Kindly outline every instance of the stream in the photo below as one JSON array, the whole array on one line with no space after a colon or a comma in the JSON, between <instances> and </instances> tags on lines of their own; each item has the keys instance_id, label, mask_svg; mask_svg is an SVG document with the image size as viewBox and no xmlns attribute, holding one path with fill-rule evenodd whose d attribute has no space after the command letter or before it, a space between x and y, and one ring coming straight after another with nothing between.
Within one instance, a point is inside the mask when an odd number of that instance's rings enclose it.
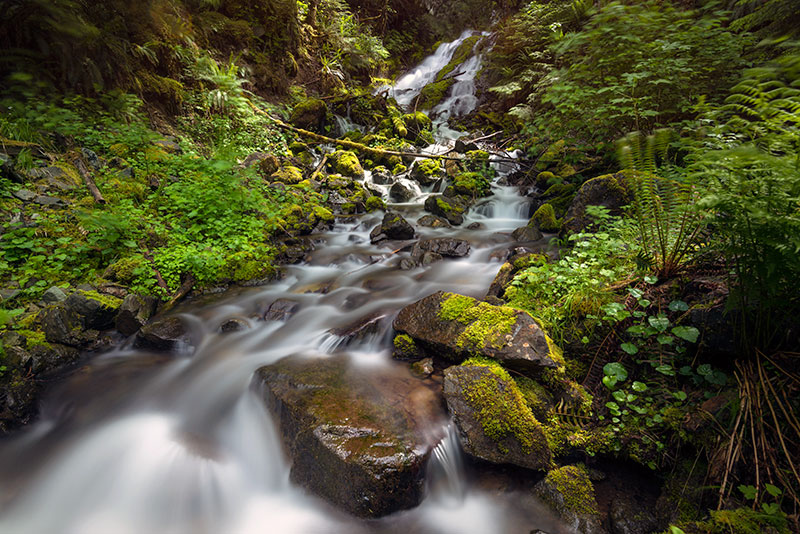
<instances>
[{"instance_id":1,"label":"stream","mask_svg":"<svg viewBox=\"0 0 800 534\"><path fill-rule=\"evenodd\" d=\"M471 209L460 228L417 228L419 238L450 237L470 241L470 255L408 270L399 268L405 253L392 254L396 243L371 245L369 231L380 223L383 212L337 223L329 232L312 236L316 247L305 264L286 266L284 278L259 288L237 289L215 297L195 299L177 310L191 326L192 343L165 355L134 349L130 341L92 358L80 369L48 392L39 421L0 443L0 532L17 534L250 533L526 533L539 529L555 534L564 530L532 496L499 483L486 482L478 466L464 464L455 432L446 420L429 422L438 441L429 460L426 496L419 507L374 520L358 519L340 511L289 481L290 464L272 418L251 383L255 369L296 353L322 358L347 352L354 364L404 372L407 365L392 361L391 318L403 307L441 289L482 298L502 263L497 254L517 246L509 234L529 220L529 203L516 189L494 183L492 195ZM481 60L475 55L461 67L450 97L433 111L438 127L438 143L424 150L430 153L445 153L460 134L446 126L446 117L470 112L476 105L474 78ZM467 33L458 40L444 45L390 89L401 104L408 104L448 61ZM375 312L387 316L380 331L353 342L330 332ZM412 223L424 214L422 204L431 191L404 177L399 179L415 193L410 202L390 205ZM255 320L271 302L283 298L300 303L297 312L285 321ZM240 331L220 334L220 325L234 317L248 326ZM505 161L493 163L500 179L514 168ZM364 182L388 198L388 186L374 184L368 171ZM547 241L524 245L545 250Z\"/></svg>"}]
</instances>

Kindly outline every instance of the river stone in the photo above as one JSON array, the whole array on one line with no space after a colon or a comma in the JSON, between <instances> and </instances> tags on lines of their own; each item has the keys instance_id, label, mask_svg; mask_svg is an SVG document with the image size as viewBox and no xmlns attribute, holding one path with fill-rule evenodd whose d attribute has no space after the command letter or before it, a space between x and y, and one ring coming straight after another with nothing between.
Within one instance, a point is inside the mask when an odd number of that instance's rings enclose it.
<instances>
[{"instance_id":1,"label":"river stone","mask_svg":"<svg viewBox=\"0 0 800 534\"><path fill-rule=\"evenodd\" d=\"M395 182L391 187L389 191L389 195L390 199L394 202L401 203L407 202L414 198L415 194L411 189L399 182Z\"/></svg>"},{"instance_id":2,"label":"river stone","mask_svg":"<svg viewBox=\"0 0 800 534\"><path fill-rule=\"evenodd\" d=\"M142 327L138 332L134 346L157 351L168 351L173 349L180 343L185 343L189 341L189 332L187 326L181 318L177 316L170 316L155 321Z\"/></svg>"},{"instance_id":3,"label":"river stone","mask_svg":"<svg viewBox=\"0 0 800 534\"><path fill-rule=\"evenodd\" d=\"M541 231L537 228L529 226L525 226L518 228L512 232L512 237L515 241L522 242L538 241L542 239L543 235Z\"/></svg>"},{"instance_id":4,"label":"river stone","mask_svg":"<svg viewBox=\"0 0 800 534\"><path fill-rule=\"evenodd\" d=\"M497 374L489 367L480 365L470 366L450 366L444 372L444 394L448 409L458 429L461 443L466 453L477 458L498 464L512 464L535 470L547 468L551 461L551 454L546 437L539 423L527 408L513 381ZM497 426L499 435L488 436L480 419L486 405L499 405L505 408L492 414L492 424ZM521 442L514 428L522 432L529 443ZM510 393L513 389L518 392L517 405Z\"/></svg>"},{"instance_id":5,"label":"river stone","mask_svg":"<svg viewBox=\"0 0 800 534\"><path fill-rule=\"evenodd\" d=\"M466 257L470 252L471 248L469 242L460 239L450 238L435 238L417 242L412 249L411 256L416 260L420 259L426 251L446 257Z\"/></svg>"},{"instance_id":6,"label":"river stone","mask_svg":"<svg viewBox=\"0 0 800 534\"><path fill-rule=\"evenodd\" d=\"M282 298L273 302L264 313L263 319L267 321L283 321L287 320L299 309L300 305L299 303L288 299Z\"/></svg>"},{"instance_id":7,"label":"river stone","mask_svg":"<svg viewBox=\"0 0 800 534\"><path fill-rule=\"evenodd\" d=\"M97 331L85 331L83 317L74 310L66 306L65 302L47 307L40 312L39 318L46 340L51 343L56 343L70 346L79 347L89 343L97 337Z\"/></svg>"},{"instance_id":8,"label":"river stone","mask_svg":"<svg viewBox=\"0 0 800 534\"><path fill-rule=\"evenodd\" d=\"M81 317L84 328L88 329L105 330L113 327L118 312L123 301L114 297L94 295L103 299L94 298L90 293L79 290L71 294L66 300L64 305Z\"/></svg>"},{"instance_id":9,"label":"river stone","mask_svg":"<svg viewBox=\"0 0 800 534\"><path fill-rule=\"evenodd\" d=\"M127 336L133 335L150 319L155 312L158 301L153 297L134 294L128 294L124 299L121 305L116 318L116 327L119 332Z\"/></svg>"},{"instance_id":10,"label":"river stone","mask_svg":"<svg viewBox=\"0 0 800 534\"><path fill-rule=\"evenodd\" d=\"M490 286L487 292L487 297L502 298L505 293L506 288L510 283L513 280L516 270L513 264L509 262L507 262L502 265Z\"/></svg>"},{"instance_id":11,"label":"river stone","mask_svg":"<svg viewBox=\"0 0 800 534\"><path fill-rule=\"evenodd\" d=\"M394 179L391 173L387 169L383 168L377 168L372 170L372 183L379 185L389 185L394 183Z\"/></svg>"},{"instance_id":12,"label":"river stone","mask_svg":"<svg viewBox=\"0 0 800 534\"><path fill-rule=\"evenodd\" d=\"M615 499L611 504L609 515L611 530L611 534L646 534L663 530L659 520L654 514L652 510L642 508L641 504L634 495L629 496L625 495L624 497Z\"/></svg>"},{"instance_id":13,"label":"river stone","mask_svg":"<svg viewBox=\"0 0 800 534\"><path fill-rule=\"evenodd\" d=\"M78 358L80 354L79 350L73 347L57 343L37 344L29 350L30 358L28 362L22 362L23 365L29 366L31 371L36 374L40 374L50 372L75 362Z\"/></svg>"},{"instance_id":14,"label":"river stone","mask_svg":"<svg viewBox=\"0 0 800 534\"><path fill-rule=\"evenodd\" d=\"M406 240L413 239L416 233L412 225L401 216L394 212L387 212L384 217L381 225L375 227L370 234L371 242L376 243L385 239L396 240Z\"/></svg>"},{"instance_id":15,"label":"river stone","mask_svg":"<svg viewBox=\"0 0 800 534\"><path fill-rule=\"evenodd\" d=\"M440 291L401 309L393 324L396 331L407 334L435 352L457 361L476 354L500 361L506 366L527 374L536 375L543 368L559 368L563 360L559 350L548 338L531 316L524 312L505 306L494 306L469 297ZM456 307L465 311L450 320L442 306L447 310Z\"/></svg>"},{"instance_id":16,"label":"river stone","mask_svg":"<svg viewBox=\"0 0 800 534\"><path fill-rule=\"evenodd\" d=\"M342 338L342 344L346 346L352 343L362 341L371 336L377 335L384 331L388 326L385 313L375 312L360 318L346 326L330 329L329 333Z\"/></svg>"},{"instance_id":17,"label":"river stone","mask_svg":"<svg viewBox=\"0 0 800 534\"><path fill-rule=\"evenodd\" d=\"M41 298L42 302L46 304L54 304L65 301L67 299L67 295L62 289L57 286L51 286L48 290L44 292Z\"/></svg>"},{"instance_id":18,"label":"river stone","mask_svg":"<svg viewBox=\"0 0 800 534\"><path fill-rule=\"evenodd\" d=\"M607 532L603 525L602 517L599 513L593 485L585 468L579 465L569 465L549 471L545 478L534 486L533 493L547 505L575 532L579 534L603 534Z\"/></svg>"},{"instance_id":19,"label":"river stone","mask_svg":"<svg viewBox=\"0 0 800 534\"><path fill-rule=\"evenodd\" d=\"M343 356L315 359L292 356L258 370L254 380L260 387L266 403L276 419L285 444L292 459L291 479L356 516L377 517L417 506L423 495L423 479L426 462L436 442L436 429L444 417L440 398L426 382L413 376L404 366L353 366L348 356Z\"/></svg>"},{"instance_id":20,"label":"river stone","mask_svg":"<svg viewBox=\"0 0 800 534\"><path fill-rule=\"evenodd\" d=\"M469 207L469 203L466 200L459 196L445 198L441 195L428 196L424 204L424 209L429 212L437 216L445 218L451 225L461 225L464 220L463 215Z\"/></svg>"},{"instance_id":21,"label":"river stone","mask_svg":"<svg viewBox=\"0 0 800 534\"><path fill-rule=\"evenodd\" d=\"M416 223L421 226L433 228L451 228L450 223L444 218L432 215L425 215L418 219Z\"/></svg>"}]
</instances>

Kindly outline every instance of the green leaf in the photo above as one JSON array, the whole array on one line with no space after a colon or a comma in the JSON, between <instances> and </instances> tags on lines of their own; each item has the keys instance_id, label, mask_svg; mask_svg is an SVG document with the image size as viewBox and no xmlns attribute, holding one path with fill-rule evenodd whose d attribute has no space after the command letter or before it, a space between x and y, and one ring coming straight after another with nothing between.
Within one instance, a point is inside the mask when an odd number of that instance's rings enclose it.
<instances>
[{"instance_id":1,"label":"green leaf","mask_svg":"<svg viewBox=\"0 0 800 534\"><path fill-rule=\"evenodd\" d=\"M699 337L699 330L694 327L681 326L677 326L672 329L672 333L676 336L682 339L691 343L695 343Z\"/></svg>"},{"instance_id":2,"label":"green leaf","mask_svg":"<svg viewBox=\"0 0 800 534\"><path fill-rule=\"evenodd\" d=\"M770 495L774 497L778 497L782 494L782 490L779 488L771 484L767 483L765 485L765 489Z\"/></svg>"},{"instance_id":3,"label":"green leaf","mask_svg":"<svg viewBox=\"0 0 800 534\"><path fill-rule=\"evenodd\" d=\"M659 332L664 332L669 326L670 322L668 318L662 314L657 315L659 316L652 316L648 317L648 324Z\"/></svg>"},{"instance_id":4,"label":"green leaf","mask_svg":"<svg viewBox=\"0 0 800 534\"><path fill-rule=\"evenodd\" d=\"M686 302L680 300L676 300L669 303L669 309L674 312L681 312L686 311L690 308Z\"/></svg>"},{"instance_id":5,"label":"green leaf","mask_svg":"<svg viewBox=\"0 0 800 534\"><path fill-rule=\"evenodd\" d=\"M623 381L627 378L628 374L626 369L621 363L617 362L610 362L605 365L603 369L605 375L614 377L619 381Z\"/></svg>"},{"instance_id":6,"label":"green leaf","mask_svg":"<svg viewBox=\"0 0 800 534\"><path fill-rule=\"evenodd\" d=\"M628 354L633 355L639 352L639 350L637 346L631 343L627 342L622 344L621 345L621 349Z\"/></svg>"},{"instance_id":7,"label":"green leaf","mask_svg":"<svg viewBox=\"0 0 800 534\"><path fill-rule=\"evenodd\" d=\"M710 375L713 371L711 365L707 364L703 364L699 366L698 365L697 372L699 375L704 376Z\"/></svg>"},{"instance_id":8,"label":"green leaf","mask_svg":"<svg viewBox=\"0 0 800 534\"><path fill-rule=\"evenodd\" d=\"M617 402L625 402L626 400L626 394L621 390L617 390L612 393L612 395Z\"/></svg>"},{"instance_id":9,"label":"green leaf","mask_svg":"<svg viewBox=\"0 0 800 534\"><path fill-rule=\"evenodd\" d=\"M631 387L635 391L639 392L643 392L647 390L648 386L644 383L639 381L634 381Z\"/></svg>"},{"instance_id":10,"label":"green leaf","mask_svg":"<svg viewBox=\"0 0 800 534\"><path fill-rule=\"evenodd\" d=\"M665 364L664 364L657 366L655 369L656 371L667 376L675 376L675 372L672 366Z\"/></svg>"},{"instance_id":11,"label":"green leaf","mask_svg":"<svg viewBox=\"0 0 800 534\"><path fill-rule=\"evenodd\" d=\"M666 345L671 344L674 340L674 339L671 335L665 334L660 334L657 336L657 340L659 344Z\"/></svg>"},{"instance_id":12,"label":"green leaf","mask_svg":"<svg viewBox=\"0 0 800 534\"><path fill-rule=\"evenodd\" d=\"M602 380L603 383L607 388L612 389L615 387L618 382L618 381L615 377L611 376L604 376Z\"/></svg>"},{"instance_id":13,"label":"green leaf","mask_svg":"<svg viewBox=\"0 0 800 534\"><path fill-rule=\"evenodd\" d=\"M655 276L651 275L648 275L643 278L645 282L651 285L653 285L657 283L659 279Z\"/></svg>"},{"instance_id":14,"label":"green leaf","mask_svg":"<svg viewBox=\"0 0 800 534\"><path fill-rule=\"evenodd\" d=\"M673 397L680 401L685 401L687 397L687 394L683 391L676 391L678 392L673 392Z\"/></svg>"}]
</instances>

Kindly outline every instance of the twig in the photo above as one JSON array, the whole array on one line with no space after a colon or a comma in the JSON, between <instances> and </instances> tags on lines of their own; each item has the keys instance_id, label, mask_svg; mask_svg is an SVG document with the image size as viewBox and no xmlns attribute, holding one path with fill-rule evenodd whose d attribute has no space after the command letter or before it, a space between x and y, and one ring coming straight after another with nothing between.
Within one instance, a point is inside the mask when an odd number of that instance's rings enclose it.
<instances>
[{"instance_id":1,"label":"twig","mask_svg":"<svg viewBox=\"0 0 800 534\"><path fill-rule=\"evenodd\" d=\"M162 313L172 308L190 292L196 282L195 278L190 274L190 273L186 275L186 278L180 287L170 300L170 301L165 304L161 311Z\"/></svg>"},{"instance_id":2,"label":"twig","mask_svg":"<svg viewBox=\"0 0 800 534\"><path fill-rule=\"evenodd\" d=\"M86 186L97 204L105 204L106 202L91 176L88 169L80 156L75 156L74 160L74 164Z\"/></svg>"}]
</instances>

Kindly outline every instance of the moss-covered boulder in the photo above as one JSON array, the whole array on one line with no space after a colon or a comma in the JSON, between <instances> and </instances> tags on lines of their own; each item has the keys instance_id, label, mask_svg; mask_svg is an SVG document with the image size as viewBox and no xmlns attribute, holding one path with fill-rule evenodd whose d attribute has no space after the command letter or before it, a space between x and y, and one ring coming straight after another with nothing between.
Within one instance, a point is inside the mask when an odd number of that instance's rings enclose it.
<instances>
[{"instance_id":1,"label":"moss-covered boulder","mask_svg":"<svg viewBox=\"0 0 800 534\"><path fill-rule=\"evenodd\" d=\"M358 179L362 179L364 176L364 170L356 154L350 151L338 150L331 155L330 156L330 166L333 171L342 175L343 176Z\"/></svg>"},{"instance_id":2,"label":"moss-covered boulder","mask_svg":"<svg viewBox=\"0 0 800 534\"><path fill-rule=\"evenodd\" d=\"M555 211L553 207L550 203L543 203L535 212L528 223L528 227L535 228L544 232L553 233L557 232L561 229L562 221L556 217Z\"/></svg>"},{"instance_id":3,"label":"moss-covered boulder","mask_svg":"<svg viewBox=\"0 0 800 534\"><path fill-rule=\"evenodd\" d=\"M432 430L445 419L433 382L414 377L405 366L369 367L353 365L346 355L321 359L290 357L258 370L254 379L275 419L292 460L291 479L334 504L357 516L376 517L416 506L423 496L423 479L426 462L439 437Z\"/></svg>"},{"instance_id":4,"label":"moss-covered boulder","mask_svg":"<svg viewBox=\"0 0 800 534\"><path fill-rule=\"evenodd\" d=\"M287 165L274 172L270 177L270 181L274 182L278 182L289 185L296 185L303 181L303 177L302 170L296 167Z\"/></svg>"},{"instance_id":5,"label":"moss-covered boulder","mask_svg":"<svg viewBox=\"0 0 800 534\"><path fill-rule=\"evenodd\" d=\"M506 366L527 374L536 375L544 368L556 369L563 366L563 358L560 351L528 313L504 306L494 306L466 296L440 291L403 308L392 325L398 332L407 334L432 351L458 362L475 354L500 361Z\"/></svg>"},{"instance_id":6,"label":"moss-covered boulder","mask_svg":"<svg viewBox=\"0 0 800 534\"><path fill-rule=\"evenodd\" d=\"M601 534L605 532L595 496L594 488L586 468L580 465L568 465L550 471L543 480L534 487L534 494L553 510L558 516L570 526L573 531L582 534Z\"/></svg>"},{"instance_id":7,"label":"moss-covered boulder","mask_svg":"<svg viewBox=\"0 0 800 534\"><path fill-rule=\"evenodd\" d=\"M472 456L494 463L503 464L512 464L531 469L545 469L550 465L551 455L546 437L540 424L533 415L516 384L507 371L495 362L474 357L462 365L446 368L444 375L444 394L449 411L458 429L461 443L465 451Z\"/></svg>"},{"instance_id":8,"label":"moss-covered boulder","mask_svg":"<svg viewBox=\"0 0 800 534\"><path fill-rule=\"evenodd\" d=\"M429 110L440 104L445 98L449 90L456 81L452 78L448 78L442 80L433 82L425 86L421 91L417 101L417 108L425 110Z\"/></svg>"},{"instance_id":9,"label":"moss-covered boulder","mask_svg":"<svg viewBox=\"0 0 800 534\"><path fill-rule=\"evenodd\" d=\"M325 102L319 99L313 98L307 98L296 105L293 109L290 118L290 123L296 127L320 133L324 133L326 118L328 111Z\"/></svg>"},{"instance_id":10,"label":"moss-covered boulder","mask_svg":"<svg viewBox=\"0 0 800 534\"><path fill-rule=\"evenodd\" d=\"M415 162L412 166L409 177L417 182L421 185L426 186L431 185L444 176L444 171L439 161L435 159L423 159Z\"/></svg>"},{"instance_id":11,"label":"moss-covered boulder","mask_svg":"<svg viewBox=\"0 0 800 534\"><path fill-rule=\"evenodd\" d=\"M451 228L450 223L446 219L432 215L424 215L417 220L417 224L424 227L437 228Z\"/></svg>"},{"instance_id":12,"label":"moss-covered boulder","mask_svg":"<svg viewBox=\"0 0 800 534\"><path fill-rule=\"evenodd\" d=\"M452 188L456 194L474 198L483 197L487 196L491 194L491 189L490 182L486 175L480 172L465 172L457 175L453 180Z\"/></svg>"},{"instance_id":13,"label":"moss-covered boulder","mask_svg":"<svg viewBox=\"0 0 800 534\"><path fill-rule=\"evenodd\" d=\"M622 207L628 204L633 200L632 193L629 183L629 170L617 173L605 175L588 180L581 186L568 208L564 220L564 229L573 232L579 232L590 222L586 215L586 207L592 205L600 205L609 209L612 214L620 216Z\"/></svg>"},{"instance_id":14,"label":"moss-covered boulder","mask_svg":"<svg viewBox=\"0 0 800 534\"><path fill-rule=\"evenodd\" d=\"M376 243L387 239L394 240L407 240L412 239L416 236L416 232L413 226L400 215L394 212L387 212L384 216L382 223L374 228L370 234L371 242Z\"/></svg>"},{"instance_id":15,"label":"moss-covered boulder","mask_svg":"<svg viewBox=\"0 0 800 534\"><path fill-rule=\"evenodd\" d=\"M459 196L449 197L442 195L432 195L427 198L424 205L424 209L433 214L445 218L451 225L461 225L464 220L464 215L468 209L470 204L468 200Z\"/></svg>"}]
</instances>

